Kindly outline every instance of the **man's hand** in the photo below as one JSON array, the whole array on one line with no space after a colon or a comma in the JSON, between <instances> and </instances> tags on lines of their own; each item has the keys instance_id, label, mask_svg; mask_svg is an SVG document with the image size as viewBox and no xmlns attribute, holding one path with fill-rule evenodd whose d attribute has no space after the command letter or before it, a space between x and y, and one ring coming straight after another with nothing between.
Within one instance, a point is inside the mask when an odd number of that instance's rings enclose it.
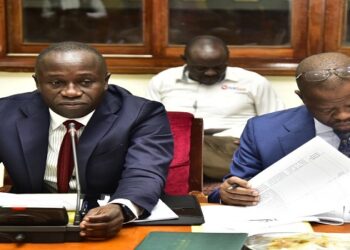
<instances>
[{"instance_id":1,"label":"man's hand","mask_svg":"<svg viewBox=\"0 0 350 250\"><path fill-rule=\"evenodd\" d=\"M259 192L251 188L246 180L236 177L231 177L227 179L226 179L224 183L220 185L220 197L223 204L231 205L248 206L256 205L258 203L259 199Z\"/></svg>"},{"instance_id":2,"label":"man's hand","mask_svg":"<svg viewBox=\"0 0 350 250\"><path fill-rule=\"evenodd\" d=\"M80 230L81 228L80 236L85 237L90 240L102 240L113 237L122 227L124 219L121 208L119 204L107 204L107 205L91 209L84 217L82 222L80 224Z\"/></svg>"}]
</instances>

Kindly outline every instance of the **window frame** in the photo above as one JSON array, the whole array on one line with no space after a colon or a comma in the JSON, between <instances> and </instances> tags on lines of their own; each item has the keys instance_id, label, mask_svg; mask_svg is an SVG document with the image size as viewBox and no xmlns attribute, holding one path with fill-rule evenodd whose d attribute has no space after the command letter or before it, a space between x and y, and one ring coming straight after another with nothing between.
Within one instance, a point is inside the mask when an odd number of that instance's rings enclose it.
<instances>
[{"instance_id":1,"label":"window frame","mask_svg":"<svg viewBox=\"0 0 350 250\"><path fill-rule=\"evenodd\" d=\"M257 46L253 47L241 46L229 46L230 54L229 65L243 67L265 75L293 75L298 62L303 58L309 55L326 51L336 50L350 54L350 49L337 47L339 40L339 32L342 26L340 13L346 0L293 0L291 7L291 46ZM183 52L184 45L169 45L167 40L168 28L168 11L159 11L168 9L168 0L143 0L143 11L144 45L142 46L92 44L104 54L110 71L114 73L136 73L153 74L167 68L182 65L184 61L179 57ZM21 0L0 0L0 71L33 71L36 54L48 44L31 44L22 43L21 18L20 12L21 8ZM10 12L13 18L10 23L6 18ZM14 48L15 53L9 51Z\"/></svg>"}]
</instances>

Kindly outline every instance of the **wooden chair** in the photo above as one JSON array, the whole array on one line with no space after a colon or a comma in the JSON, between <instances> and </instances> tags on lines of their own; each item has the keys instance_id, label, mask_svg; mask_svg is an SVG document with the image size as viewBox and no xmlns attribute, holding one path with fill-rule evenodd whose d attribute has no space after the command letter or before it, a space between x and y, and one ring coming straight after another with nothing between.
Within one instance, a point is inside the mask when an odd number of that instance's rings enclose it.
<instances>
[{"instance_id":1,"label":"wooden chair","mask_svg":"<svg viewBox=\"0 0 350 250\"><path fill-rule=\"evenodd\" d=\"M169 173L165 189L165 193L175 195L183 195L195 191L201 193L203 188L203 165L202 154L204 133L203 126L203 118L194 118L192 114L184 112L168 112L168 116L174 138L174 159L170 166Z\"/></svg>"},{"instance_id":2,"label":"wooden chair","mask_svg":"<svg viewBox=\"0 0 350 250\"><path fill-rule=\"evenodd\" d=\"M4 174L3 187L0 187L0 192L9 192L11 188L12 185L12 181L9 176L5 168L4 170Z\"/></svg>"}]
</instances>

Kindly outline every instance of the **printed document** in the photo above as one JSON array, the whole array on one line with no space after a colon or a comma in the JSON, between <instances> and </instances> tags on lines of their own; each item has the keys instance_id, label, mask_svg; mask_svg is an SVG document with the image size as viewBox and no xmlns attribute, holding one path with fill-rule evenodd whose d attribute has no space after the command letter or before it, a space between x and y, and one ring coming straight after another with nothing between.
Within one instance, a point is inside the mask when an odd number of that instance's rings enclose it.
<instances>
[{"instance_id":1,"label":"printed document","mask_svg":"<svg viewBox=\"0 0 350 250\"><path fill-rule=\"evenodd\" d=\"M315 137L260 173L248 182L260 192L260 202L255 206L244 207L236 206L202 206L205 222L200 228L205 232L246 232L250 234L266 232L302 232L309 229L303 227L302 221L313 221L328 224L340 225L350 219L350 159L319 137Z\"/></svg>"},{"instance_id":2,"label":"printed document","mask_svg":"<svg viewBox=\"0 0 350 250\"><path fill-rule=\"evenodd\" d=\"M249 181L253 188L259 191L261 200L254 208L265 214L269 217L284 218L309 216L331 211L350 202L350 159L319 137L315 137L303 145L272 165Z\"/></svg>"}]
</instances>

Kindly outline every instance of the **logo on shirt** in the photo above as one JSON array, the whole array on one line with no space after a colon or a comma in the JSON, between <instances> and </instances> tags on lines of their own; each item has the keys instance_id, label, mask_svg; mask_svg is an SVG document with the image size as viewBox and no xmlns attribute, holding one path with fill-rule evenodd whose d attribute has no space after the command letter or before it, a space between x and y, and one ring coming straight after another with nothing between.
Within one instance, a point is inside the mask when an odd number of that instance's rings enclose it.
<instances>
[{"instance_id":1,"label":"logo on shirt","mask_svg":"<svg viewBox=\"0 0 350 250\"><path fill-rule=\"evenodd\" d=\"M223 90L233 90L242 91L246 91L246 89L241 87L234 86L226 84L222 84L221 87Z\"/></svg>"}]
</instances>

